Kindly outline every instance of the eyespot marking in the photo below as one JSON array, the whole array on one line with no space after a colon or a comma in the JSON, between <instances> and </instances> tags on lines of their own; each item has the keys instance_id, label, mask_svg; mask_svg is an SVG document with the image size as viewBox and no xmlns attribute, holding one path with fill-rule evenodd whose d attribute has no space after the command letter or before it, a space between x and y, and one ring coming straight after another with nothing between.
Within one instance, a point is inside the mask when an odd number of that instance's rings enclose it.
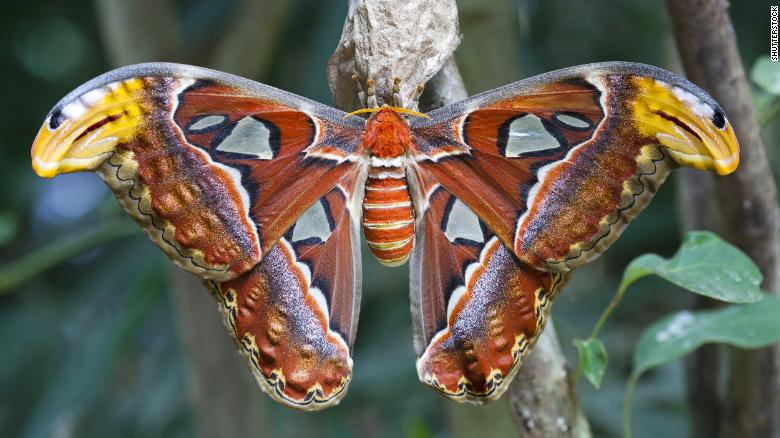
<instances>
[{"instance_id":1,"label":"eyespot marking","mask_svg":"<svg viewBox=\"0 0 780 438\"><path fill-rule=\"evenodd\" d=\"M60 126L64 119L64 116L59 108L57 108L51 113L49 121L49 129L56 130Z\"/></svg>"}]
</instances>

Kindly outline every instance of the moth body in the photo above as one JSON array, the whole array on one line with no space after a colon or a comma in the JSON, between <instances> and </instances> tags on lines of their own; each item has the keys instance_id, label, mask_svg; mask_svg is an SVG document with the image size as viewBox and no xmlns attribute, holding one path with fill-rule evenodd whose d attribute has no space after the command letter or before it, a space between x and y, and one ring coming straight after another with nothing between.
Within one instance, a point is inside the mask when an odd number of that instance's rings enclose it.
<instances>
[{"instance_id":1,"label":"moth body","mask_svg":"<svg viewBox=\"0 0 780 438\"><path fill-rule=\"evenodd\" d=\"M390 266L399 266L408 260L414 243L414 214L406 178L405 163L411 140L408 122L390 108L383 108L376 112L367 122L362 145L368 153L370 162L363 203L363 229L369 248L381 263Z\"/></svg>"}]
</instances>

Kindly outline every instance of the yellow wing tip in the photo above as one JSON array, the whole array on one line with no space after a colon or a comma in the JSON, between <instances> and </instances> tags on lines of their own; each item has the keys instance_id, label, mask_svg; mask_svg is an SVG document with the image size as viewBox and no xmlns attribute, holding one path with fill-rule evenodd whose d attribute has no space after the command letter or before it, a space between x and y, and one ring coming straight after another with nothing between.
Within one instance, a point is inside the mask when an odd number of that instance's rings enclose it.
<instances>
[{"instance_id":1,"label":"yellow wing tip","mask_svg":"<svg viewBox=\"0 0 780 438\"><path fill-rule=\"evenodd\" d=\"M94 170L113 152L116 145L134 137L139 131L143 122L143 81L139 79L129 79L124 81L104 85L88 91L65 104L61 104L48 116L39 130L31 150L32 166L35 173L42 177L50 178L58 174ZM57 117L56 123L52 123L52 117Z\"/></svg>"},{"instance_id":2,"label":"yellow wing tip","mask_svg":"<svg viewBox=\"0 0 780 438\"><path fill-rule=\"evenodd\" d=\"M37 176L44 178L52 178L57 175L56 169L51 169L43 167L39 163L33 162L32 167Z\"/></svg>"},{"instance_id":3,"label":"yellow wing tip","mask_svg":"<svg viewBox=\"0 0 780 438\"><path fill-rule=\"evenodd\" d=\"M694 168L713 171L719 175L731 174L739 164L739 144L732 127L719 108L715 108L709 103L711 99L680 87L646 77L638 77L633 81L638 90L633 105L634 117L640 134L654 138L667 149L677 164ZM716 123L716 114L720 119Z\"/></svg>"},{"instance_id":4,"label":"yellow wing tip","mask_svg":"<svg viewBox=\"0 0 780 438\"><path fill-rule=\"evenodd\" d=\"M53 163L45 162L41 160L37 157L33 157L32 162L32 167L35 173L40 177L47 178L51 178L55 176L59 173L58 170L59 167L57 163Z\"/></svg>"},{"instance_id":5,"label":"yellow wing tip","mask_svg":"<svg viewBox=\"0 0 780 438\"><path fill-rule=\"evenodd\" d=\"M733 155L727 159L715 160L714 163L715 172L720 176L727 175L733 173L737 168L739 164L740 160L738 151L735 155Z\"/></svg>"}]
</instances>

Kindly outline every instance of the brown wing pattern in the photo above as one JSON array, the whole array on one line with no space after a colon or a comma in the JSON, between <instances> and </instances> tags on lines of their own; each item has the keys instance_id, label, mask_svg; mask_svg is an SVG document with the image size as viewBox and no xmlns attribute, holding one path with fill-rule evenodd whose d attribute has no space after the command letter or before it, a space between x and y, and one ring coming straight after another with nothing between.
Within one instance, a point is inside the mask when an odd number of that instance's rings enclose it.
<instances>
[{"instance_id":1,"label":"brown wing pattern","mask_svg":"<svg viewBox=\"0 0 780 438\"><path fill-rule=\"evenodd\" d=\"M587 262L602 252L619 236L626 224L644 208L672 166L684 165L726 173L732 171L738 163L738 146L731 127L717 104L696 86L666 71L636 64L605 63L562 70L498 89L430 114L433 121L415 121L416 166L429 174L470 207L501 240L525 263L543 270L566 271Z\"/></svg>"},{"instance_id":2,"label":"brown wing pattern","mask_svg":"<svg viewBox=\"0 0 780 438\"><path fill-rule=\"evenodd\" d=\"M340 185L314 203L265 255L262 261L248 272L237 278L223 283L208 282L218 301L226 326L235 339L242 355L264 391L277 401L293 407L310 410L320 409L336 404L346 392L352 369L351 350L356 330L360 297L361 265L357 229L348 205L351 191Z\"/></svg>"},{"instance_id":3,"label":"brown wing pattern","mask_svg":"<svg viewBox=\"0 0 780 438\"><path fill-rule=\"evenodd\" d=\"M411 260L411 293L418 375L422 381L455 400L482 403L499 397L507 388L523 357L530 349L544 325L551 301L559 289L566 274L551 273L537 270L520 262L487 228L469 208L441 186L433 185L427 191L426 207L417 235L417 242Z\"/></svg>"},{"instance_id":4,"label":"brown wing pattern","mask_svg":"<svg viewBox=\"0 0 780 438\"><path fill-rule=\"evenodd\" d=\"M99 173L114 191L121 204L176 264L204 278L220 304L226 325L263 390L280 403L307 410L319 409L338 403L351 379L351 347L354 340L360 296L360 258L356 224L359 219L358 199L353 197L366 169L356 164L354 153L362 131L363 119L345 117L344 113L269 87L219 72L172 64L143 64L116 70L85 84L61 101L47 118L32 148L33 167L40 175L50 177L59 173L91 170Z\"/></svg>"},{"instance_id":5,"label":"brown wing pattern","mask_svg":"<svg viewBox=\"0 0 780 438\"><path fill-rule=\"evenodd\" d=\"M66 172L94 170L110 185L121 203L147 233L178 265L207 279L224 280L232 278L252 268L309 206L335 186L354 165L352 155L360 138L362 119L342 121L343 113L260 84L205 69L169 64L146 64L119 69L84 85L59 103L46 120L32 149L34 169L44 177Z\"/></svg>"}]
</instances>

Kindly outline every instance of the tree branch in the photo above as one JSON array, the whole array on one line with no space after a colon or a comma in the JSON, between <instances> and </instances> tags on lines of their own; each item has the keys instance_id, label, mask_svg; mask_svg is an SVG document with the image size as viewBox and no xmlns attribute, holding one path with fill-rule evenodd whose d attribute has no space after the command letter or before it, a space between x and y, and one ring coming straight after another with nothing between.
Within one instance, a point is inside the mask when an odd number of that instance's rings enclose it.
<instances>
[{"instance_id":1,"label":"tree branch","mask_svg":"<svg viewBox=\"0 0 780 438\"><path fill-rule=\"evenodd\" d=\"M533 349L524 360L509 389L511 411L518 428L518 436L531 438L556 437L570 437L585 438L591 436L589 424L578 402L574 386L571 380L552 321L548 321L545 329L540 336Z\"/></svg>"},{"instance_id":2,"label":"tree branch","mask_svg":"<svg viewBox=\"0 0 780 438\"><path fill-rule=\"evenodd\" d=\"M293 3L285 1L267 1L243 0L235 12L232 21L226 27L226 32L216 44L208 62L214 68L250 78L261 77L266 70L271 59L270 55L288 13Z\"/></svg>"},{"instance_id":3,"label":"tree branch","mask_svg":"<svg viewBox=\"0 0 780 438\"><path fill-rule=\"evenodd\" d=\"M685 358L686 392L690 415L691 433L692 438L707 438L719 436L722 404L720 386L724 372L721 361L722 345L711 344L703 346ZM681 220L681 234L694 230L709 230L717 232L722 231L722 223L718 227L720 214L715 197L714 174L689 168L682 168L677 171L676 183L678 216ZM670 29L663 36L665 68L676 73L684 75L684 69ZM719 306L720 302L701 295L694 295L692 299L694 309L705 309Z\"/></svg>"},{"instance_id":4,"label":"tree branch","mask_svg":"<svg viewBox=\"0 0 780 438\"><path fill-rule=\"evenodd\" d=\"M118 0L96 0L95 3L99 18L100 28L109 60L115 67L140 62L160 61L185 62L188 57L180 36L177 31L175 8L171 1L141 0L130 1Z\"/></svg>"},{"instance_id":5,"label":"tree branch","mask_svg":"<svg viewBox=\"0 0 780 438\"><path fill-rule=\"evenodd\" d=\"M689 78L710 92L723 107L731 121L741 145L741 164L733 175L716 179L715 184L724 213L726 236L752 258L761 269L764 276L763 288L777 293L780 274L780 236L778 232L777 201L775 187L751 101L749 87L736 44L736 38L727 11L727 2L723 0L705 2L694 0L667 0L666 3L682 60ZM728 384L727 405L724 411L723 437L766 437L775 435L780 397L778 347L749 351L732 349L732 366Z\"/></svg>"}]
</instances>

